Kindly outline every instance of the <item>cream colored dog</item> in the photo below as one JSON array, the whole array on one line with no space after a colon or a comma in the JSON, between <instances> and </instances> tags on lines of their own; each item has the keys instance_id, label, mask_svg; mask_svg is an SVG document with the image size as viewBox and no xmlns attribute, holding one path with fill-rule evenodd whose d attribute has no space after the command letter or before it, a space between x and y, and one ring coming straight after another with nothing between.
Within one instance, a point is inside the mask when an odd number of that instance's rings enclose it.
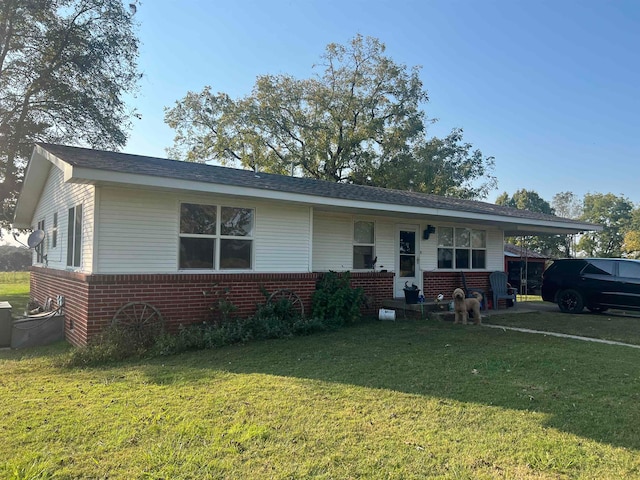
<instances>
[{"instance_id":1,"label":"cream colored dog","mask_svg":"<svg viewBox=\"0 0 640 480\"><path fill-rule=\"evenodd\" d=\"M454 323L460 323L461 320L463 325L467 324L469 316L469 311L473 312L474 323L477 325L481 323L480 308L480 302L482 299L482 295L478 293L474 293L475 298L466 298L465 292L460 288L456 288L453 293L454 307L455 318Z\"/></svg>"}]
</instances>

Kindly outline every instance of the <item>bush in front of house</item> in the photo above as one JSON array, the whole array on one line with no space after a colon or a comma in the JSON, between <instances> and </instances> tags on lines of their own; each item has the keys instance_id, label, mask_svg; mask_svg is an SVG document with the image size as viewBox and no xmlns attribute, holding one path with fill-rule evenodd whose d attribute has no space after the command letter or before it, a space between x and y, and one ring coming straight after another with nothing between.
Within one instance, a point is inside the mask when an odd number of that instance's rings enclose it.
<instances>
[{"instance_id":1,"label":"bush in front of house","mask_svg":"<svg viewBox=\"0 0 640 480\"><path fill-rule=\"evenodd\" d=\"M361 317L361 307L364 300L364 291L360 288L351 288L350 283L350 272L345 272L340 274L332 271L322 274L317 283L316 290L313 295L312 300L312 317L322 319L327 325L340 326L358 321Z\"/></svg>"},{"instance_id":2,"label":"bush in front of house","mask_svg":"<svg viewBox=\"0 0 640 480\"><path fill-rule=\"evenodd\" d=\"M283 299L275 303L269 303L265 305L259 305L254 316L244 319L233 319L219 323L205 323L186 326L181 328L177 335L164 335L158 338L151 351L151 355L171 355L191 350L210 349L233 344L256 340L283 338L298 335L307 335L333 327L319 319L301 317L295 313L291 306L286 304L289 300Z\"/></svg>"},{"instance_id":3,"label":"bush in front of house","mask_svg":"<svg viewBox=\"0 0 640 480\"><path fill-rule=\"evenodd\" d=\"M289 298L283 298L258 306L255 315L242 319L228 315L223 321L217 320L181 327L176 335L165 333L148 337L133 334L125 328L117 326L110 326L89 345L74 350L65 364L72 367L97 365L113 361L118 361L133 357L148 357L172 355L187 351L217 348L223 346L255 340L282 338L297 335L308 335L316 332L334 329L356 321L360 319L360 309L363 299L363 289L351 289L349 272L340 275L330 271L319 280L313 298L312 315L307 318L300 315Z\"/></svg>"},{"instance_id":4,"label":"bush in front of house","mask_svg":"<svg viewBox=\"0 0 640 480\"><path fill-rule=\"evenodd\" d=\"M121 326L115 325L111 325L106 328L98 335L86 346L77 348L72 351L70 355L63 360L63 366L76 367L94 366L115 361L120 361L131 357L142 356L154 345L155 339L149 336L132 335L129 330Z\"/></svg>"}]
</instances>

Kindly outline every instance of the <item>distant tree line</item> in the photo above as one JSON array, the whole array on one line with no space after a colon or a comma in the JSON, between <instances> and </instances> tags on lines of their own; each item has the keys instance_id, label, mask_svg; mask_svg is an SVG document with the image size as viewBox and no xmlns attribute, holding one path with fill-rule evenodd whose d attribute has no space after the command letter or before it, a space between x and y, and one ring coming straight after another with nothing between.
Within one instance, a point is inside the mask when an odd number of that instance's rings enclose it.
<instances>
[{"instance_id":1,"label":"distant tree line","mask_svg":"<svg viewBox=\"0 0 640 480\"><path fill-rule=\"evenodd\" d=\"M32 251L26 248L9 245L0 245L0 271L6 272L11 271L24 271L28 270L32 262Z\"/></svg>"},{"instance_id":2,"label":"distant tree line","mask_svg":"<svg viewBox=\"0 0 640 480\"><path fill-rule=\"evenodd\" d=\"M532 190L520 189L510 196L506 191L496 199L496 204L574 219L601 225L603 229L598 232L586 232L575 237L563 235L541 235L524 238L511 238L507 241L555 258L576 256L640 258L640 205L636 205L623 195L618 196L611 193L588 193L581 199L571 192L562 192L555 195L549 203Z\"/></svg>"}]
</instances>

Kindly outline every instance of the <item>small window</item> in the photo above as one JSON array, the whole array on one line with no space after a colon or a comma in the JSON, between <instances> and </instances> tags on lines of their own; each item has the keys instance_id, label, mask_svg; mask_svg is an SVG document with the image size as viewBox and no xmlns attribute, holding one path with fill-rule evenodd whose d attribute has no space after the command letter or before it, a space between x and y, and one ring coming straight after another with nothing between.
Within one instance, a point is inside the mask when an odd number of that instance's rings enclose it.
<instances>
[{"instance_id":1,"label":"small window","mask_svg":"<svg viewBox=\"0 0 640 480\"><path fill-rule=\"evenodd\" d=\"M70 208L68 212L68 225L67 248L67 266L74 267L81 267L82 235L82 205L77 205L77 206Z\"/></svg>"},{"instance_id":2,"label":"small window","mask_svg":"<svg viewBox=\"0 0 640 480\"><path fill-rule=\"evenodd\" d=\"M36 257L36 262L39 263L44 263L45 259L45 243L44 241L39 243L39 245L35 247ZM39 221L37 225L37 230L40 230L45 231L45 223L44 219L40 221Z\"/></svg>"},{"instance_id":3,"label":"small window","mask_svg":"<svg viewBox=\"0 0 640 480\"><path fill-rule=\"evenodd\" d=\"M252 249L252 240L222 239L220 247L220 269L251 269Z\"/></svg>"},{"instance_id":4,"label":"small window","mask_svg":"<svg viewBox=\"0 0 640 480\"><path fill-rule=\"evenodd\" d=\"M245 208L223 207L221 209L221 235L225 236L248 237L252 236L253 232L253 210Z\"/></svg>"},{"instance_id":5,"label":"small window","mask_svg":"<svg viewBox=\"0 0 640 480\"><path fill-rule=\"evenodd\" d=\"M619 269L618 276L621 277L640 279L640 263L635 262L631 261L619 261Z\"/></svg>"},{"instance_id":6,"label":"small window","mask_svg":"<svg viewBox=\"0 0 640 480\"><path fill-rule=\"evenodd\" d=\"M373 269L375 265L374 263L375 257L375 226L374 222L366 221L355 221L354 224L353 251L353 269Z\"/></svg>"},{"instance_id":7,"label":"small window","mask_svg":"<svg viewBox=\"0 0 640 480\"><path fill-rule=\"evenodd\" d=\"M464 228L438 227L438 269L486 269L486 231Z\"/></svg>"},{"instance_id":8,"label":"small window","mask_svg":"<svg viewBox=\"0 0 640 480\"><path fill-rule=\"evenodd\" d=\"M180 237L180 269L213 269L215 256L215 239L209 238Z\"/></svg>"},{"instance_id":9,"label":"small window","mask_svg":"<svg viewBox=\"0 0 640 480\"><path fill-rule=\"evenodd\" d=\"M217 207L213 205L181 204L180 229L180 233L189 234L212 235L216 235L217 231Z\"/></svg>"},{"instance_id":10,"label":"small window","mask_svg":"<svg viewBox=\"0 0 640 480\"><path fill-rule=\"evenodd\" d=\"M614 261L600 260L592 260L587 264L582 273L586 274L605 275L613 275L614 271Z\"/></svg>"},{"instance_id":11,"label":"small window","mask_svg":"<svg viewBox=\"0 0 640 480\"><path fill-rule=\"evenodd\" d=\"M57 247L58 225L58 213L54 211L53 216L53 225L52 230L51 245L52 249Z\"/></svg>"}]
</instances>

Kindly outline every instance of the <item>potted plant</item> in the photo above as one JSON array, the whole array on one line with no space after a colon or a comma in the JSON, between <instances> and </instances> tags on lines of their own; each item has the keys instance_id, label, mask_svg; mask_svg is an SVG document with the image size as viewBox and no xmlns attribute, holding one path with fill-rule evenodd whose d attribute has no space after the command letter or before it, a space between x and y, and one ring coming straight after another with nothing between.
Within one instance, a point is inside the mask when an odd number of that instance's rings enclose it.
<instances>
[{"instance_id":1,"label":"potted plant","mask_svg":"<svg viewBox=\"0 0 640 480\"><path fill-rule=\"evenodd\" d=\"M419 303L419 297L420 289L413 283L410 287L407 282L406 281L403 289L405 297L406 304L415 304Z\"/></svg>"}]
</instances>

